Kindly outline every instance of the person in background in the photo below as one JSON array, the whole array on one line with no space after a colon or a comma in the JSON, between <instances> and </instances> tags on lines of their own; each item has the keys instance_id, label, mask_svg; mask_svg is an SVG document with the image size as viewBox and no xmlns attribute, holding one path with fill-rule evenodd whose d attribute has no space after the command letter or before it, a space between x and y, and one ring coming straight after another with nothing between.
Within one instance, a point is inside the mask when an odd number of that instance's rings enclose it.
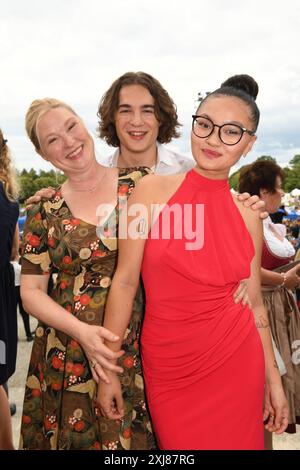
<instances>
[{"instance_id":1,"label":"person in background","mask_svg":"<svg viewBox=\"0 0 300 470\"><path fill-rule=\"evenodd\" d=\"M25 210L24 208L20 210L20 215L18 219L18 224L20 240L22 238L24 226L26 221L26 208Z\"/></svg>"},{"instance_id":2,"label":"person in background","mask_svg":"<svg viewBox=\"0 0 300 470\"><path fill-rule=\"evenodd\" d=\"M24 327L27 340L27 342L29 342L33 341L33 336L30 329L30 321L28 313L24 309L20 293L20 282L21 270L21 266L19 262L20 259L19 252L16 257L10 262L13 266L14 270L15 284L15 288L17 307L19 308L19 312L22 317Z\"/></svg>"},{"instance_id":3,"label":"person in background","mask_svg":"<svg viewBox=\"0 0 300 470\"><path fill-rule=\"evenodd\" d=\"M11 164L11 158L9 148L1 130L0 131L0 232L1 236L0 241L0 414L1 418L0 433L0 449L10 450L14 448L13 443L10 410L8 399L4 386L8 380L14 373L16 364L17 342L17 329L16 302L14 286L14 272L11 264L10 259L15 257L18 249L18 237L17 222L19 211L17 200L18 191L14 171Z\"/></svg>"},{"instance_id":4,"label":"person in background","mask_svg":"<svg viewBox=\"0 0 300 470\"><path fill-rule=\"evenodd\" d=\"M281 434L287 426L288 409L272 347L267 316L260 292L260 258L262 242L262 227L258 214L246 208L231 196L228 180L230 168L250 151L256 139L259 112L255 100L258 90L256 82L250 76L236 76L204 99L193 117L192 152L197 166L187 173L166 176L148 175L138 184L129 201L127 214L139 204L144 208L142 217L129 216L126 225L129 229L127 236L119 240L119 253L117 269L113 279L105 312L104 326L123 337L129 317L141 269L146 295L146 308L141 337L142 362L149 408L159 447L165 449L263 449L263 420L268 419L267 428ZM109 371L110 384L99 383L98 401L105 416L117 420L123 417L124 407L119 379L116 373ZM232 303L232 291L240 280L250 276L247 287L253 308ZM174 222L174 226L162 226L165 214L175 206L184 208L188 204L190 211L182 212ZM175 231L188 216L194 230L193 248L190 237L185 232L180 238ZM203 208L200 229L195 229L199 203ZM151 213L152 205L159 205L161 212ZM110 346L114 351L120 348L120 341ZM170 236L166 238L164 228L170 228ZM135 223L137 230L129 233ZM201 234L200 247L198 238Z\"/></svg>"},{"instance_id":5,"label":"person in background","mask_svg":"<svg viewBox=\"0 0 300 470\"><path fill-rule=\"evenodd\" d=\"M295 258L295 250L292 244L286 238L286 225L272 223L271 216L263 220L264 236L261 265L261 274L262 292L265 306L268 312L272 336L279 354L277 362L282 374L282 380L285 392L289 405L289 414L287 432L296 433L296 423L300 423L300 362L295 359L300 338L300 316L295 297L295 288L300 286L299 266L279 272L273 270L283 268ZM259 160L241 169L239 184L239 191L247 191L251 194L258 194L265 203L266 210L271 214L278 212L283 194L282 186L284 174L280 166L271 161ZM265 430L265 445L267 449L272 449L272 434Z\"/></svg>"},{"instance_id":6,"label":"person in background","mask_svg":"<svg viewBox=\"0 0 300 470\"><path fill-rule=\"evenodd\" d=\"M299 238L300 226L300 221L298 220L299 221L294 221L291 228L291 233L292 237L296 240Z\"/></svg>"},{"instance_id":7,"label":"person in background","mask_svg":"<svg viewBox=\"0 0 300 470\"><path fill-rule=\"evenodd\" d=\"M270 214L270 217L271 219L274 224L278 224L278 223L282 224L283 220L284 217L288 214L286 210L284 205L280 205L280 206L276 212L272 214Z\"/></svg>"}]
</instances>

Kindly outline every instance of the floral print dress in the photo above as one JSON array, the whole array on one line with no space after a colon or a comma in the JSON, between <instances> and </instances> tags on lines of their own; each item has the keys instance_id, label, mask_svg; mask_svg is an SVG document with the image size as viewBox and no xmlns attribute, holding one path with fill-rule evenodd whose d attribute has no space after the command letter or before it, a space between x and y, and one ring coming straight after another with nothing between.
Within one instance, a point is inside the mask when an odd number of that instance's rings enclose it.
<instances>
[{"instance_id":1,"label":"floral print dress","mask_svg":"<svg viewBox=\"0 0 300 470\"><path fill-rule=\"evenodd\" d=\"M39 321L32 351L26 385L21 430L20 449L56 450L61 449L101 450L148 449L156 448L145 401L143 379L141 373L139 346L139 335L143 311L141 292L138 292L134 305L131 321L126 332L123 345L126 354L120 359L120 364L124 369L121 379L126 413L122 421L108 420L100 416L94 401L96 391L96 384L93 379L88 361L79 343L65 334ZM22 274L49 274L56 268L58 274L51 296L57 303L81 321L93 325L101 325L109 287L116 266L117 252L117 239L109 232L98 236L95 226L74 217L58 189L53 198L34 206L29 212L23 237L22 258ZM120 205L125 201L138 180L148 172L147 168L119 169L118 194L118 205L110 216L115 218L116 227Z\"/></svg>"}]
</instances>

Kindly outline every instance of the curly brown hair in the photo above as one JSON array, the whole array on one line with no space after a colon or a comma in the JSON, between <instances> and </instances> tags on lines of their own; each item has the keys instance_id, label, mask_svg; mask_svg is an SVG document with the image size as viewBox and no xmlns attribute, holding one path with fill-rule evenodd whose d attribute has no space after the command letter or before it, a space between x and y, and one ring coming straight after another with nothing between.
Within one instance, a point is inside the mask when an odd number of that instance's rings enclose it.
<instances>
[{"instance_id":1,"label":"curly brown hair","mask_svg":"<svg viewBox=\"0 0 300 470\"><path fill-rule=\"evenodd\" d=\"M17 200L19 188L15 170L12 164L10 151L7 145L7 141L4 137L2 132L0 128L0 181L2 181L6 195L9 200Z\"/></svg>"},{"instance_id":2,"label":"curly brown hair","mask_svg":"<svg viewBox=\"0 0 300 470\"><path fill-rule=\"evenodd\" d=\"M277 175L283 182L284 178L284 173L281 167L275 163L271 161L267 160L258 160L251 164L246 166L241 170L239 178L239 193L247 192L251 195L259 195L261 189L264 189L271 193L275 193L276 189L276 181Z\"/></svg>"},{"instance_id":3,"label":"curly brown hair","mask_svg":"<svg viewBox=\"0 0 300 470\"><path fill-rule=\"evenodd\" d=\"M116 80L102 97L98 109L97 115L99 119L97 130L99 137L104 139L108 145L115 147L119 146L120 142L116 132L115 123L115 114L118 108L119 100L119 94L122 87L129 85L140 85L147 89L154 99L154 109L155 115L160 124L157 141L161 143L168 143L174 138L178 138L180 135L177 129L181 125L178 121L177 108L170 96L157 79L144 72L127 72Z\"/></svg>"}]
</instances>

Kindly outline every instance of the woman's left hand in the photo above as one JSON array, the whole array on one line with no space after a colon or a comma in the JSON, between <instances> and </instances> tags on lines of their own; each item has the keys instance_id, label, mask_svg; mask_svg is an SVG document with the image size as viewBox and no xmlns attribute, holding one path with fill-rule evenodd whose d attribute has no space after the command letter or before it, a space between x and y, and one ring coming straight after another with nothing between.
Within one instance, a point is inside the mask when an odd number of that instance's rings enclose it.
<instances>
[{"instance_id":1,"label":"woman's left hand","mask_svg":"<svg viewBox=\"0 0 300 470\"><path fill-rule=\"evenodd\" d=\"M102 381L98 383L98 391L97 396L96 403L99 408L102 415L103 416L108 419L117 420L122 419L124 415L124 401L122 395L122 391L120 381L116 373L110 371L106 371L109 378L109 384Z\"/></svg>"},{"instance_id":2,"label":"woman's left hand","mask_svg":"<svg viewBox=\"0 0 300 470\"><path fill-rule=\"evenodd\" d=\"M265 428L270 432L274 432L276 434L280 434L284 432L288 425L288 418L289 412L288 403L281 383L271 384L266 383L265 388L265 399L263 420L265 424Z\"/></svg>"},{"instance_id":3,"label":"woman's left hand","mask_svg":"<svg viewBox=\"0 0 300 470\"><path fill-rule=\"evenodd\" d=\"M238 288L234 293L233 297L234 301L236 304L240 302L242 302L243 305L247 305L246 304L251 308L251 303L248 295L247 284L247 279L243 279L245 280L241 280Z\"/></svg>"}]
</instances>

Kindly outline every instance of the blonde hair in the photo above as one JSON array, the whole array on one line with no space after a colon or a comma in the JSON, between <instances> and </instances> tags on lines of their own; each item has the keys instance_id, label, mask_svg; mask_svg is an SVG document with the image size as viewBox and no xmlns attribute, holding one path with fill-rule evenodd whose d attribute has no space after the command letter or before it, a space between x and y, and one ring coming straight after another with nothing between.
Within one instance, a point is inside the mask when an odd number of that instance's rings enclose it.
<instances>
[{"instance_id":1,"label":"blonde hair","mask_svg":"<svg viewBox=\"0 0 300 470\"><path fill-rule=\"evenodd\" d=\"M27 134L34 146L36 151L39 152L40 150L40 145L36 131L37 122L41 116L52 109L62 107L68 110L77 117L77 115L74 110L68 105L62 101L52 98L45 98L43 99L38 99L33 101L30 106L26 114L25 121L25 126Z\"/></svg>"},{"instance_id":2,"label":"blonde hair","mask_svg":"<svg viewBox=\"0 0 300 470\"><path fill-rule=\"evenodd\" d=\"M6 195L9 200L16 200L18 196L19 188L16 175L15 170L12 165L10 151L7 145L7 141L4 138L2 132L0 128L0 179L3 183L4 189Z\"/></svg>"}]
</instances>

